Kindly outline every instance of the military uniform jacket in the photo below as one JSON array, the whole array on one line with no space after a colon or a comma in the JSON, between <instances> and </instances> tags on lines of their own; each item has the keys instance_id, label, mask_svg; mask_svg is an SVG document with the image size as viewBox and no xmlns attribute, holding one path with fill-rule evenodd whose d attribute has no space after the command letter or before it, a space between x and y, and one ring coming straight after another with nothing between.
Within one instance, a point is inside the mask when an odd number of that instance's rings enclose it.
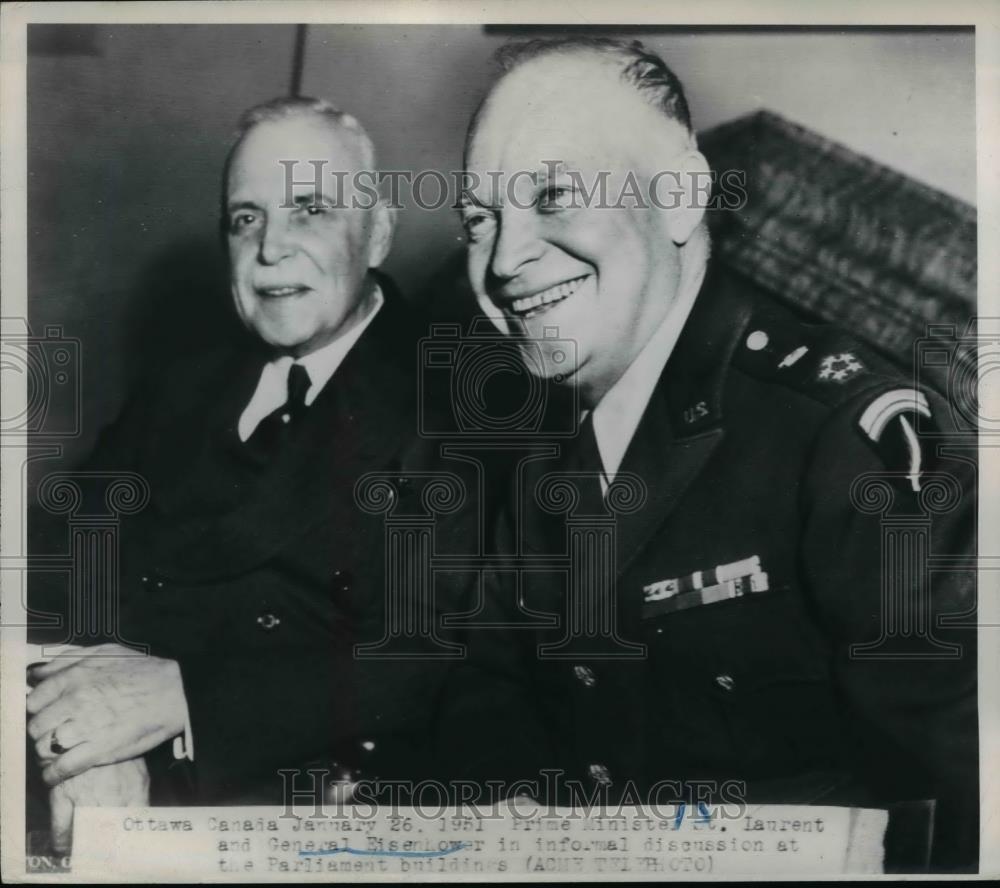
<instances>
[{"instance_id":1,"label":"military uniform jacket","mask_svg":"<svg viewBox=\"0 0 1000 888\"><path fill-rule=\"evenodd\" d=\"M274 455L260 455L237 438L236 425L256 386L266 355L245 351L220 353L179 367L140 395L101 440L88 468L139 473L149 483L150 502L142 512L122 524L121 642L146 646L152 654L179 661L195 744L192 770L161 747L151 758L171 772L194 770L192 794L174 798L175 780L161 799L207 803L282 803L280 770L313 767L355 777L419 777L430 766L425 742L431 707L446 667L438 642L425 660L414 659L411 638L406 658L358 658L357 645L376 645L387 637L386 516L416 498L433 466L417 438L417 320L390 298L303 416L289 440ZM381 473L383 481L364 491L358 482L369 473ZM474 522L458 517L452 527L475 534ZM307 792L311 777L303 772L294 784Z\"/></svg>"},{"instance_id":2,"label":"military uniform jacket","mask_svg":"<svg viewBox=\"0 0 1000 888\"><path fill-rule=\"evenodd\" d=\"M476 684L493 683L496 720L490 731L506 730L523 771L531 760L557 769L582 785L645 798L663 781L738 781L733 797L762 802L872 804L907 798L956 798L975 819L977 767L975 584L969 561L975 534L975 437L959 434L946 401L838 330L805 323L742 280L715 272L708 276L605 498L561 496L551 482L580 468L574 457L525 461L519 469L507 547L522 556L520 592L501 582L494 587L492 622L520 626L471 636L473 655L456 690L455 713L471 724Z\"/></svg>"}]
</instances>

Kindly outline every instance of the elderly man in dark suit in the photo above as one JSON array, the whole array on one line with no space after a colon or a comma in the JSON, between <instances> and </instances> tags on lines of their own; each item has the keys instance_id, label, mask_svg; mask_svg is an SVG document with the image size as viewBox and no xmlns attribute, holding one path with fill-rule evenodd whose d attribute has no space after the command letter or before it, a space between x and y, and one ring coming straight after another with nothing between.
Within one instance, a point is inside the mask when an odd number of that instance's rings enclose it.
<instances>
[{"instance_id":1,"label":"elderly man in dark suit","mask_svg":"<svg viewBox=\"0 0 1000 888\"><path fill-rule=\"evenodd\" d=\"M355 655L358 644L374 650L400 614L387 614L384 517L364 508L359 479L371 472L384 474L388 498L418 495L430 459L417 436L417 337L423 327L377 269L391 248L394 212L371 187L375 160L370 140L358 120L319 100L287 98L247 112L226 165L223 223L229 250L233 301L251 339L246 345L177 366L142 390L100 441L87 469L139 473L150 485L150 505L122 529L122 639L149 647L141 658L114 641L80 649L33 669L28 725L59 811L79 780L106 772L107 798L123 788L126 801L142 800L144 754L153 774L153 800L207 803L282 803L285 783L278 769L318 768L334 780L365 776L418 776L426 764L426 724L444 650L431 627L407 651L425 655L418 663ZM313 779L303 771L293 784L301 794Z\"/></svg>"},{"instance_id":2,"label":"elderly man in dark suit","mask_svg":"<svg viewBox=\"0 0 1000 888\"><path fill-rule=\"evenodd\" d=\"M578 394L580 432L559 459L526 461L518 474L510 550L522 553L520 594L497 592L493 623L524 624L516 653L508 630L474 637L475 661L462 671L469 693L456 689L455 718L476 724L476 686L494 685L492 700L538 716L549 728L535 761L559 768L584 787L627 799L685 799L678 785L698 781L752 801L867 805L910 799L938 799L942 866L974 860L977 784L975 582L969 571L927 575L926 553L964 556L974 549L975 447L957 437L948 403L840 331L806 323L750 285L711 265L704 217L708 167L696 145L681 85L660 58L634 43L575 39L517 45L503 53L504 72L477 112L467 137L466 166L474 186L463 210L471 282L485 311L522 342L527 366ZM560 615L558 629L540 628L539 612ZM510 750L524 733L518 719Z\"/></svg>"}]
</instances>

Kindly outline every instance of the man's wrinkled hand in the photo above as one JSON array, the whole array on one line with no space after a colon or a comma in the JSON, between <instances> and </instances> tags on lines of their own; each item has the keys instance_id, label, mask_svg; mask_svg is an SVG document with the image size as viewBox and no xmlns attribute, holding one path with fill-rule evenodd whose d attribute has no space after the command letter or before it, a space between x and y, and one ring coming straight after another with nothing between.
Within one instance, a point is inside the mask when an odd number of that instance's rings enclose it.
<instances>
[{"instance_id":1,"label":"man's wrinkled hand","mask_svg":"<svg viewBox=\"0 0 1000 888\"><path fill-rule=\"evenodd\" d=\"M149 777L144 759L140 757L128 761L95 767L56 785L50 792L52 843L55 850L60 853L68 853L71 849L74 812L77 807L110 807L147 806L149 802Z\"/></svg>"},{"instance_id":2,"label":"man's wrinkled hand","mask_svg":"<svg viewBox=\"0 0 1000 888\"><path fill-rule=\"evenodd\" d=\"M184 731L187 710L179 666L175 661L148 656L137 656L135 652L113 643L81 649L68 657L59 657L44 665L32 667L31 678L39 682L27 697L28 732L34 741L42 766L42 778L51 786L94 767L134 759ZM52 749L53 732L57 738L58 748Z\"/></svg>"}]
</instances>

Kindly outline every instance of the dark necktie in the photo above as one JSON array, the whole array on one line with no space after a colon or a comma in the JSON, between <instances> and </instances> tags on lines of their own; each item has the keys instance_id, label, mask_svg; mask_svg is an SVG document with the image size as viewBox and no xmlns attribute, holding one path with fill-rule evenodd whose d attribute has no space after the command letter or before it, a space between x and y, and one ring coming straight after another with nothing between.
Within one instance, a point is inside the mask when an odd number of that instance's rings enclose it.
<instances>
[{"instance_id":1,"label":"dark necktie","mask_svg":"<svg viewBox=\"0 0 1000 888\"><path fill-rule=\"evenodd\" d=\"M283 409L290 419L285 421L283 413L281 421L286 424L290 421L295 421L306 408L305 399L311 384L308 372L302 364L293 363L289 370L287 384L288 398Z\"/></svg>"},{"instance_id":2,"label":"dark necktie","mask_svg":"<svg viewBox=\"0 0 1000 888\"><path fill-rule=\"evenodd\" d=\"M594 429L592 409L582 422L574 444L571 459L572 471L585 474L578 479L578 486L581 496L581 510L586 514L604 514L604 494L601 487L601 478L606 477Z\"/></svg>"},{"instance_id":3,"label":"dark necktie","mask_svg":"<svg viewBox=\"0 0 1000 888\"><path fill-rule=\"evenodd\" d=\"M290 438L306 409L305 398L312 382L305 367L297 362L290 366L287 382L287 399L285 403L262 420L246 442L247 448L256 455L266 459L276 453Z\"/></svg>"}]
</instances>

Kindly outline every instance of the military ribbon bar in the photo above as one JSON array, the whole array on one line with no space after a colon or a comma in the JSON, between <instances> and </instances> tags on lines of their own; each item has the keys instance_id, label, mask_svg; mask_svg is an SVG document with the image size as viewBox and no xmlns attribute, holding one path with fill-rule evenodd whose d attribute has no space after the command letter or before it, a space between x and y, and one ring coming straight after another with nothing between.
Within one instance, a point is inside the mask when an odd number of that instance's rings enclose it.
<instances>
[{"instance_id":1,"label":"military ribbon bar","mask_svg":"<svg viewBox=\"0 0 1000 888\"><path fill-rule=\"evenodd\" d=\"M646 619L697 606L733 599L749 593L767 591L769 586L767 573L762 571L759 556L752 557L674 579L661 580L643 587L644 599L642 618Z\"/></svg>"}]
</instances>

